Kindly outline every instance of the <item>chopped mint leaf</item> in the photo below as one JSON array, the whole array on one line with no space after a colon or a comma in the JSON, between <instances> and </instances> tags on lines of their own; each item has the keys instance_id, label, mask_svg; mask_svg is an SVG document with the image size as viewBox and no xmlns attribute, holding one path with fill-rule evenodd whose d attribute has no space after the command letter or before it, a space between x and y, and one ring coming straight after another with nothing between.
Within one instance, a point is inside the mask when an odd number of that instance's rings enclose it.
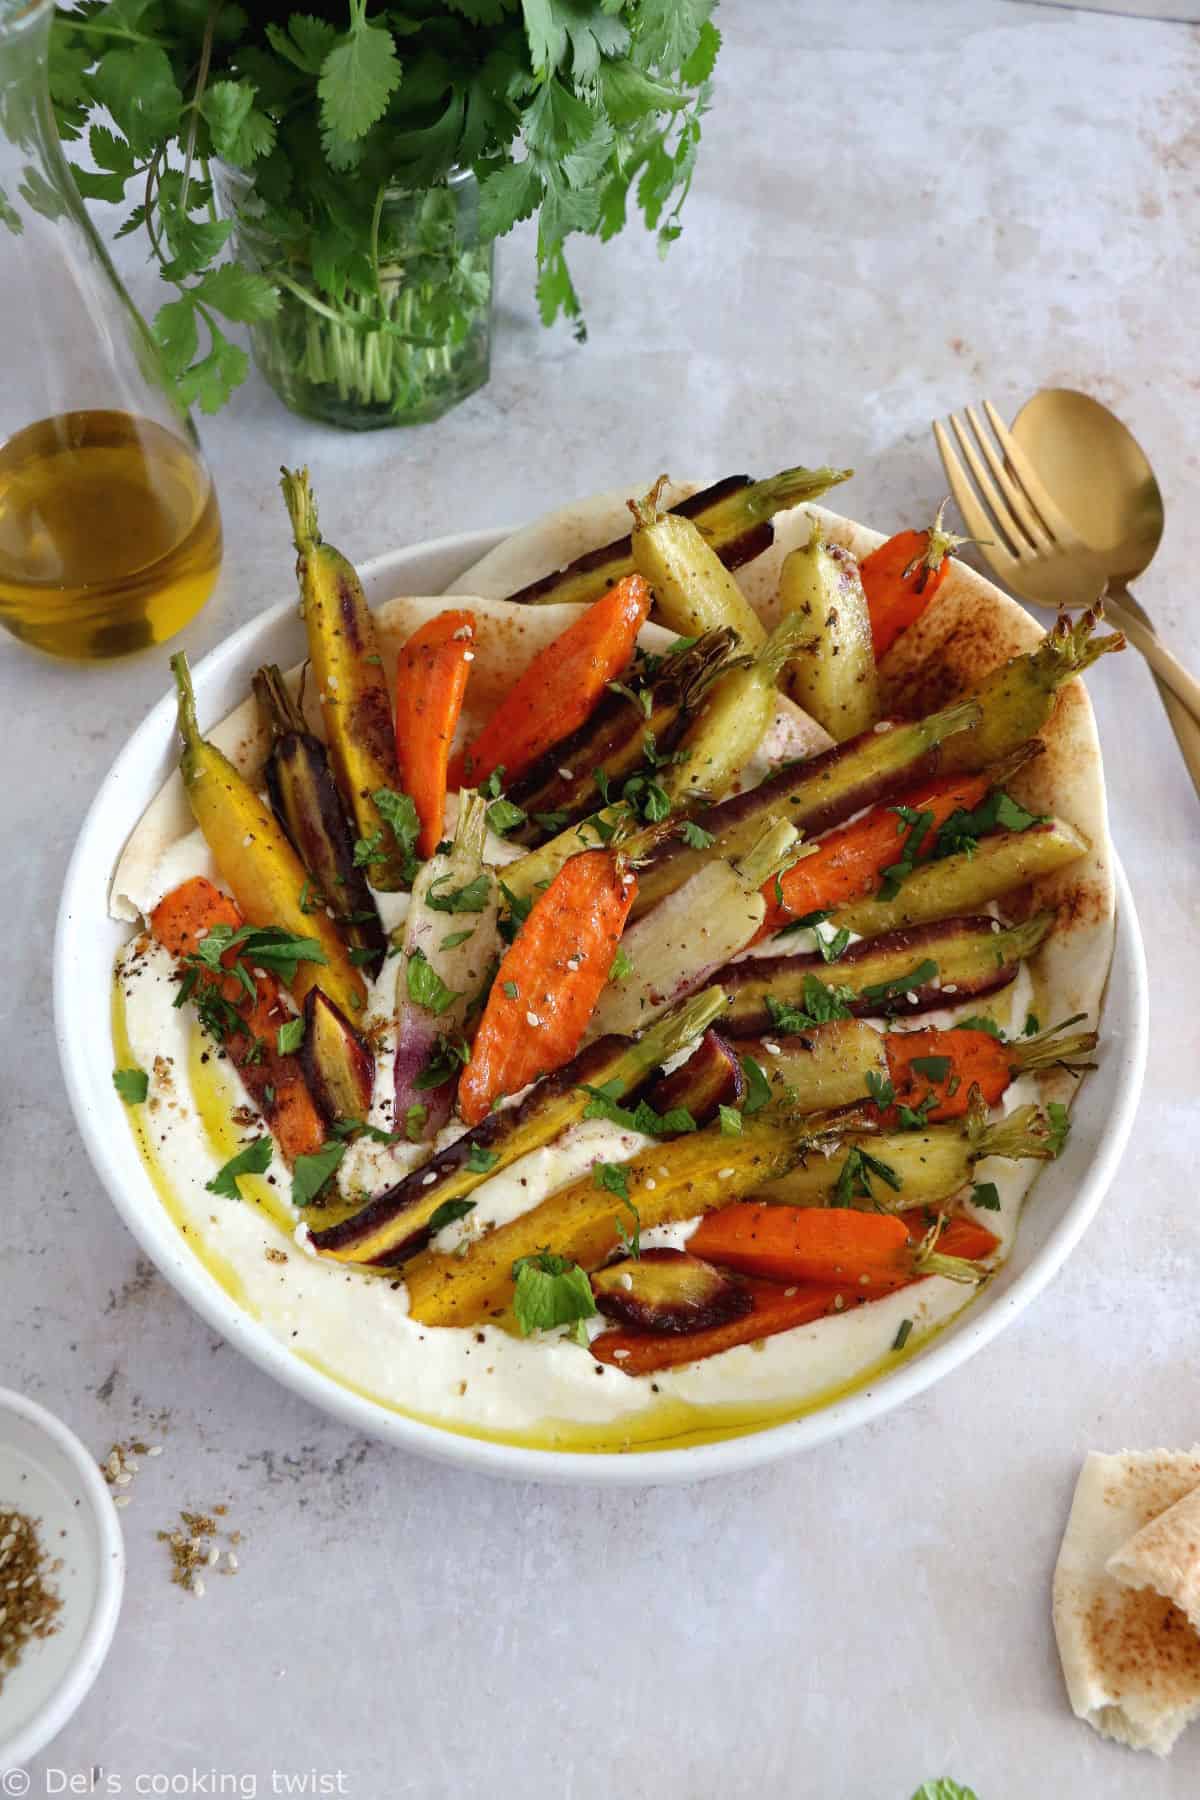
<instances>
[{"instance_id":1,"label":"chopped mint leaf","mask_svg":"<svg viewBox=\"0 0 1200 1800\"><path fill-rule=\"evenodd\" d=\"M436 890L451 878L446 876L432 883L426 897L426 903L430 910L449 913L477 913L483 911L488 903L490 895L490 884L487 874L482 872L468 883L440 895Z\"/></svg>"},{"instance_id":2,"label":"chopped mint leaf","mask_svg":"<svg viewBox=\"0 0 1200 1800\"><path fill-rule=\"evenodd\" d=\"M634 968L626 950L619 945L609 972L609 981L617 982L627 978Z\"/></svg>"},{"instance_id":3,"label":"chopped mint leaf","mask_svg":"<svg viewBox=\"0 0 1200 1800\"><path fill-rule=\"evenodd\" d=\"M486 1174L492 1170L499 1160L499 1153L488 1150L478 1143L473 1143L470 1148L466 1164L467 1172L478 1174Z\"/></svg>"},{"instance_id":4,"label":"chopped mint leaf","mask_svg":"<svg viewBox=\"0 0 1200 1800\"><path fill-rule=\"evenodd\" d=\"M273 1160L274 1146L270 1136L263 1136L254 1140L224 1164L206 1185L206 1191L236 1200L242 1198L237 1183L238 1176L265 1173Z\"/></svg>"},{"instance_id":5,"label":"chopped mint leaf","mask_svg":"<svg viewBox=\"0 0 1200 1800\"><path fill-rule=\"evenodd\" d=\"M624 1204L633 1219L633 1230L631 1235L620 1218L616 1222L616 1229L619 1240L627 1255L634 1260L641 1260L640 1213L634 1202L625 1197Z\"/></svg>"},{"instance_id":6,"label":"chopped mint leaf","mask_svg":"<svg viewBox=\"0 0 1200 1800\"><path fill-rule=\"evenodd\" d=\"M565 1324L572 1324L577 1341L586 1344L587 1336L583 1323L597 1311L588 1276L576 1263L547 1251L516 1260L512 1269L515 1286L513 1308L519 1331L525 1336Z\"/></svg>"},{"instance_id":7,"label":"chopped mint leaf","mask_svg":"<svg viewBox=\"0 0 1200 1800\"><path fill-rule=\"evenodd\" d=\"M1070 1132L1070 1123L1066 1106L1059 1102L1049 1102L1047 1109L1050 1125L1050 1134L1049 1141L1054 1157L1058 1157L1065 1146Z\"/></svg>"},{"instance_id":8,"label":"chopped mint leaf","mask_svg":"<svg viewBox=\"0 0 1200 1800\"><path fill-rule=\"evenodd\" d=\"M298 1016L288 1020L279 1027L277 1033L277 1049L280 1055L293 1053L298 1050L303 1042L305 1034L305 1023L303 1017Z\"/></svg>"},{"instance_id":9,"label":"chopped mint leaf","mask_svg":"<svg viewBox=\"0 0 1200 1800\"><path fill-rule=\"evenodd\" d=\"M407 993L410 1000L439 1016L446 1011L458 995L452 991L428 961L423 952L418 949L410 952L407 959L406 980Z\"/></svg>"},{"instance_id":10,"label":"chopped mint leaf","mask_svg":"<svg viewBox=\"0 0 1200 1800\"><path fill-rule=\"evenodd\" d=\"M428 1230L431 1236L446 1226L468 1215L475 1207L477 1203L470 1199L452 1199L442 1202L435 1210L428 1221Z\"/></svg>"},{"instance_id":11,"label":"chopped mint leaf","mask_svg":"<svg viewBox=\"0 0 1200 1800\"><path fill-rule=\"evenodd\" d=\"M725 1135L740 1135L743 1129L742 1116L736 1108L722 1104L718 1108L718 1116L721 1133Z\"/></svg>"},{"instance_id":12,"label":"chopped mint leaf","mask_svg":"<svg viewBox=\"0 0 1200 1800\"><path fill-rule=\"evenodd\" d=\"M599 1162L593 1167L593 1179L595 1187L611 1192L624 1201L629 1200L627 1172L623 1166L615 1163Z\"/></svg>"},{"instance_id":13,"label":"chopped mint leaf","mask_svg":"<svg viewBox=\"0 0 1200 1800\"><path fill-rule=\"evenodd\" d=\"M936 978L938 971L937 962L926 958L915 966L909 973L875 984L864 987L861 991L861 998L867 1001L878 1001L893 995L904 994L919 988Z\"/></svg>"},{"instance_id":14,"label":"chopped mint leaf","mask_svg":"<svg viewBox=\"0 0 1200 1800\"><path fill-rule=\"evenodd\" d=\"M842 956L850 943L850 933L848 928L840 928L829 939L819 932L815 933L816 946L825 964L836 963Z\"/></svg>"},{"instance_id":15,"label":"chopped mint leaf","mask_svg":"<svg viewBox=\"0 0 1200 1800\"><path fill-rule=\"evenodd\" d=\"M749 1116L758 1112L771 1101L771 1089L769 1080L761 1065L753 1057L746 1055L740 1059L743 1072L746 1078L747 1088L743 1108L744 1113Z\"/></svg>"},{"instance_id":16,"label":"chopped mint leaf","mask_svg":"<svg viewBox=\"0 0 1200 1800\"><path fill-rule=\"evenodd\" d=\"M126 1105L138 1105L144 1103L148 1094L149 1079L147 1072L139 1067L115 1068L112 1073L114 1088Z\"/></svg>"},{"instance_id":17,"label":"chopped mint leaf","mask_svg":"<svg viewBox=\"0 0 1200 1800\"><path fill-rule=\"evenodd\" d=\"M850 1003L857 998L853 989L829 982L822 982L812 971L806 971L803 978L803 1007L799 1008L778 1000L769 993L766 997L767 1009L776 1028L785 1033L803 1032L823 1023L852 1016Z\"/></svg>"}]
</instances>

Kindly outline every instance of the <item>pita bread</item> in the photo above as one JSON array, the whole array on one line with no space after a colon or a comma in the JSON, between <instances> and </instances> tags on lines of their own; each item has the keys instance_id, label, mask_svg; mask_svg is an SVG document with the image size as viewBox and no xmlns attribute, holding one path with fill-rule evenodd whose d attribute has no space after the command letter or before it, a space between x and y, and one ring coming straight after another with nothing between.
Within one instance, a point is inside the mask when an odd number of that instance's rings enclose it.
<instances>
[{"instance_id":1,"label":"pita bread","mask_svg":"<svg viewBox=\"0 0 1200 1800\"><path fill-rule=\"evenodd\" d=\"M1111 1559L1126 1566L1144 1529L1200 1490L1200 1444L1185 1453L1158 1451L1089 1455L1079 1476L1053 1582L1053 1623L1073 1712L1103 1735L1133 1747L1167 1755L1183 1729L1200 1711L1200 1640L1183 1611L1168 1597L1148 1586L1125 1586L1110 1570Z\"/></svg>"},{"instance_id":2,"label":"pita bread","mask_svg":"<svg viewBox=\"0 0 1200 1800\"><path fill-rule=\"evenodd\" d=\"M1106 1570L1121 1584L1134 1590L1148 1588L1173 1602L1184 1613L1194 1631L1200 1632L1200 1484L1144 1526L1107 1561Z\"/></svg>"}]
</instances>

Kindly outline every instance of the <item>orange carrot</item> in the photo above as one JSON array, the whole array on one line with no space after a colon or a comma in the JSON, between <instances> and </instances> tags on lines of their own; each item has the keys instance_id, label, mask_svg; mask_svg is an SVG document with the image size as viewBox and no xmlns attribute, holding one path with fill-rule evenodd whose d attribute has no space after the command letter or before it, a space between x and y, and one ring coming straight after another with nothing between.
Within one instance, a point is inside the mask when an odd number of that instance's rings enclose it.
<instances>
[{"instance_id":1,"label":"orange carrot","mask_svg":"<svg viewBox=\"0 0 1200 1800\"><path fill-rule=\"evenodd\" d=\"M423 860L432 856L442 835L450 749L459 718L473 654L476 621L469 611L447 610L423 625L409 638L400 653L397 668L395 734L400 785L414 802L421 824L416 850Z\"/></svg>"},{"instance_id":2,"label":"orange carrot","mask_svg":"<svg viewBox=\"0 0 1200 1800\"><path fill-rule=\"evenodd\" d=\"M851 1282L867 1292L876 1287L886 1290L912 1277L913 1269L908 1230L898 1216L843 1208L781 1206L749 1201L734 1203L703 1218L687 1244L691 1253L720 1266L766 1279L826 1283Z\"/></svg>"},{"instance_id":3,"label":"orange carrot","mask_svg":"<svg viewBox=\"0 0 1200 1800\"><path fill-rule=\"evenodd\" d=\"M786 1284L749 1276L744 1283L753 1295L752 1311L745 1317L693 1333L656 1333L630 1328L609 1329L593 1340L589 1349L597 1359L633 1376L688 1363L857 1307L921 1280L908 1263L908 1274L900 1273L866 1284L856 1280L840 1283L801 1281ZM996 1250L999 1240L985 1227L963 1217L951 1219L937 1242L938 1253L979 1262ZM931 1216L922 1208L899 1218L911 1247L920 1244L930 1228ZM703 1222L708 1226L727 1215L716 1213ZM689 1251L696 1247L697 1232L689 1241ZM858 1214L859 1220L880 1215Z\"/></svg>"},{"instance_id":4,"label":"orange carrot","mask_svg":"<svg viewBox=\"0 0 1200 1800\"><path fill-rule=\"evenodd\" d=\"M761 890L767 905L767 916L752 943L774 933L793 919L832 908L874 890L887 870L902 861L911 831L922 830L916 853L923 859L935 848L937 831L956 810L976 807L994 783L987 773L934 778L914 788L889 805L876 807L854 822L819 838L815 850L792 865L778 880L772 879ZM923 829L899 813L902 806L914 813L931 813L931 821Z\"/></svg>"},{"instance_id":5,"label":"orange carrot","mask_svg":"<svg viewBox=\"0 0 1200 1800\"><path fill-rule=\"evenodd\" d=\"M458 1086L458 1111L469 1126L480 1122L499 1098L562 1066L575 1054L611 968L624 925L637 891L637 880L617 853L594 849L569 858L536 901L500 965Z\"/></svg>"},{"instance_id":6,"label":"orange carrot","mask_svg":"<svg viewBox=\"0 0 1200 1800\"><path fill-rule=\"evenodd\" d=\"M753 1310L742 1318L690 1333L657 1333L631 1328L610 1328L592 1341L590 1348L593 1356L627 1374L638 1375L696 1361L741 1344L751 1343L863 1302L864 1296L851 1290L809 1283L785 1286L765 1281L746 1281L753 1296Z\"/></svg>"},{"instance_id":7,"label":"orange carrot","mask_svg":"<svg viewBox=\"0 0 1200 1800\"><path fill-rule=\"evenodd\" d=\"M969 540L944 531L945 501L931 526L922 530L905 530L895 534L860 562L860 574L868 603L875 656L881 659L899 635L924 612L949 571L948 552Z\"/></svg>"},{"instance_id":8,"label":"orange carrot","mask_svg":"<svg viewBox=\"0 0 1200 1800\"><path fill-rule=\"evenodd\" d=\"M240 981L232 976L217 978L202 970L197 985L214 986L241 1018L245 1030L230 1032L224 1046L250 1095L277 1138L288 1163L319 1148L326 1136L324 1126L306 1085L299 1056L277 1051L278 1029L294 1016L282 1001L279 985L268 972L255 977L256 996L252 1002ZM168 893L150 915L151 930L159 943L179 960L194 953L200 941L215 924L227 925L236 930L245 922L236 904L203 877L194 877ZM236 959L236 947L222 958L227 967Z\"/></svg>"},{"instance_id":9,"label":"orange carrot","mask_svg":"<svg viewBox=\"0 0 1200 1800\"><path fill-rule=\"evenodd\" d=\"M585 613L536 656L502 701L488 722L451 771L451 783L458 786L464 778L477 786L502 764L507 781L515 780L541 756L585 722L610 681L621 673L633 655L637 635L649 612L651 589L639 575L628 575L588 607Z\"/></svg>"},{"instance_id":10,"label":"orange carrot","mask_svg":"<svg viewBox=\"0 0 1200 1800\"><path fill-rule=\"evenodd\" d=\"M918 1109L932 1096L937 1102L924 1116L932 1123L966 1115L971 1087L978 1086L988 1106L996 1105L1022 1066L1012 1047L985 1030L959 1027L945 1030L932 1028L886 1034L884 1044L890 1078L895 1091L896 1104ZM888 1107L880 1116L890 1124L896 1117L895 1107ZM914 1063L930 1065L915 1069Z\"/></svg>"}]
</instances>

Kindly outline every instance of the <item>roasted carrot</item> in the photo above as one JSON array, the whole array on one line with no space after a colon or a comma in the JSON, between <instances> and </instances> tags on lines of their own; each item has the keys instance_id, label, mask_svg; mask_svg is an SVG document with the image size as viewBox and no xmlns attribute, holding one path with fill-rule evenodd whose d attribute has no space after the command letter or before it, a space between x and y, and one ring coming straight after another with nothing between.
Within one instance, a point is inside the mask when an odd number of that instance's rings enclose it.
<instances>
[{"instance_id":1,"label":"roasted carrot","mask_svg":"<svg viewBox=\"0 0 1200 1800\"><path fill-rule=\"evenodd\" d=\"M942 504L932 525L922 530L907 529L896 533L860 562L860 574L869 609L875 658L882 658L900 633L921 615L935 595L949 569L948 553L968 540L945 531L943 521L947 501Z\"/></svg>"},{"instance_id":2,"label":"roasted carrot","mask_svg":"<svg viewBox=\"0 0 1200 1800\"><path fill-rule=\"evenodd\" d=\"M1059 1034L1079 1021L1081 1014L1036 1037L1008 1042L984 1029L958 1027L887 1033L883 1042L895 1102L879 1111L880 1122L891 1127L898 1122L898 1107L918 1109L933 1101L923 1116L932 1123L966 1115L972 1089L977 1086L989 1107L998 1103L1012 1081L1022 1074L1058 1066L1076 1073L1094 1065L1080 1060L1096 1047L1097 1033Z\"/></svg>"},{"instance_id":3,"label":"roasted carrot","mask_svg":"<svg viewBox=\"0 0 1200 1800\"><path fill-rule=\"evenodd\" d=\"M215 988L243 1022L241 1030L230 1030L223 1045L249 1093L274 1133L288 1162L317 1149L326 1137L324 1125L307 1087L298 1055L278 1052L278 1030L294 1016L283 1003L279 985L270 973L256 974L254 1001L235 976L214 977L201 969L197 984ZM227 925L236 930L245 922L236 904L203 877L193 877L166 895L149 917L154 938L177 959L190 956L214 925ZM236 959L236 947L221 959L228 966Z\"/></svg>"},{"instance_id":4,"label":"roasted carrot","mask_svg":"<svg viewBox=\"0 0 1200 1800\"><path fill-rule=\"evenodd\" d=\"M617 1328L606 1330L589 1345L593 1356L626 1374L638 1375L693 1362L745 1343L754 1342L863 1302L864 1294L847 1288L811 1283L782 1285L766 1281L748 1280L745 1285L752 1295L752 1310L742 1317L686 1334L651 1332L643 1329Z\"/></svg>"},{"instance_id":5,"label":"roasted carrot","mask_svg":"<svg viewBox=\"0 0 1200 1800\"><path fill-rule=\"evenodd\" d=\"M468 679L475 637L475 618L469 611L447 610L423 625L408 639L400 653L397 666L395 729L400 786L414 802L422 826L416 848L421 859L431 858L441 840L450 753Z\"/></svg>"},{"instance_id":6,"label":"roasted carrot","mask_svg":"<svg viewBox=\"0 0 1200 1800\"><path fill-rule=\"evenodd\" d=\"M459 1113L470 1126L479 1123L498 1099L561 1067L575 1054L611 970L622 931L637 890L636 878L617 852L593 849L570 858L535 902L498 969L458 1089Z\"/></svg>"},{"instance_id":7,"label":"roasted carrot","mask_svg":"<svg viewBox=\"0 0 1200 1800\"><path fill-rule=\"evenodd\" d=\"M896 1215L863 1212L848 1208L794 1207L749 1201L737 1202L705 1217L687 1242L690 1253L721 1266L766 1279L831 1283L852 1282L867 1292L876 1287L885 1291L912 1277L913 1269L908 1230Z\"/></svg>"},{"instance_id":8,"label":"roasted carrot","mask_svg":"<svg viewBox=\"0 0 1200 1800\"><path fill-rule=\"evenodd\" d=\"M911 841L918 859L928 856L936 845L937 831L955 811L975 808L994 783L994 774L937 777L913 788L888 806L877 806L855 821L819 839L814 850L762 889L768 912L753 942L775 933L792 920L814 912L825 911L875 890L887 870L904 862ZM911 815L930 815L919 822Z\"/></svg>"},{"instance_id":9,"label":"roasted carrot","mask_svg":"<svg viewBox=\"0 0 1200 1800\"><path fill-rule=\"evenodd\" d=\"M637 635L649 612L652 597L649 586L639 575L629 575L589 606L587 611L534 658L461 758L456 759L450 774L451 785L460 785L463 778L477 786L502 765L509 782L524 773L541 756L583 724L611 680L621 674L633 655Z\"/></svg>"},{"instance_id":10,"label":"roasted carrot","mask_svg":"<svg viewBox=\"0 0 1200 1800\"><path fill-rule=\"evenodd\" d=\"M937 1240L936 1248L939 1255L979 1262L991 1255L998 1247L1000 1240L993 1232L975 1220L959 1215L949 1219ZM936 1219L926 1208L920 1208L898 1215L907 1228L911 1243L920 1244L926 1237Z\"/></svg>"}]
</instances>

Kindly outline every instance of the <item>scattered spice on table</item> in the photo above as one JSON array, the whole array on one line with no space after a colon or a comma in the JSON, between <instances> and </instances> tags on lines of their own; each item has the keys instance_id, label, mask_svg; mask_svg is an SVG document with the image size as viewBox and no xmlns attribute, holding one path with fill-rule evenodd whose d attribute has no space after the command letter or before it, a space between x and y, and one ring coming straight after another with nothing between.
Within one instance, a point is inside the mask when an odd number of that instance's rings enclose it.
<instances>
[{"instance_id":1,"label":"scattered spice on table","mask_svg":"<svg viewBox=\"0 0 1200 1800\"><path fill-rule=\"evenodd\" d=\"M48 1578L62 1566L61 1560L51 1563L38 1535L37 1522L23 1514L0 1507L0 1692L8 1674L15 1669L31 1642L48 1638L58 1629L57 1618L62 1603Z\"/></svg>"},{"instance_id":2,"label":"scattered spice on table","mask_svg":"<svg viewBox=\"0 0 1200 1800\"><path fill-rule=\"evenodd\" d=\"M210 1514L181 1510L178 1527L170 1531L158 1531L157 1538L169 1546L171 1561L171 1581L199 1598L205 1594L205 1572L234 1575L240 1566L235 1546L241 1543L242 1534L236 1530L224 1532L229 1547L223 1549L217 1539L224 1529L217 1521L227 1516L227 1506L219 1505L212 1508Z\"/></svg>"},{"instance_id":3,"label":"scattered spice on table","mask_svg":"<svg viewBox=\"0 0 1200 1800\"><path fill-rule=\"evenodd\" d=\"M105 1459L100 1462L99 1467L109 1487L114 1489L114 1504L119 1508L127 1507L132 1497L131 1490L134 1479L141 1467L141 1458L155 1458L162 1454L162 1445L149 1444L140 1440L132 1440L127 1443L114 1443Z\"/></svg>"}]
</instances>

